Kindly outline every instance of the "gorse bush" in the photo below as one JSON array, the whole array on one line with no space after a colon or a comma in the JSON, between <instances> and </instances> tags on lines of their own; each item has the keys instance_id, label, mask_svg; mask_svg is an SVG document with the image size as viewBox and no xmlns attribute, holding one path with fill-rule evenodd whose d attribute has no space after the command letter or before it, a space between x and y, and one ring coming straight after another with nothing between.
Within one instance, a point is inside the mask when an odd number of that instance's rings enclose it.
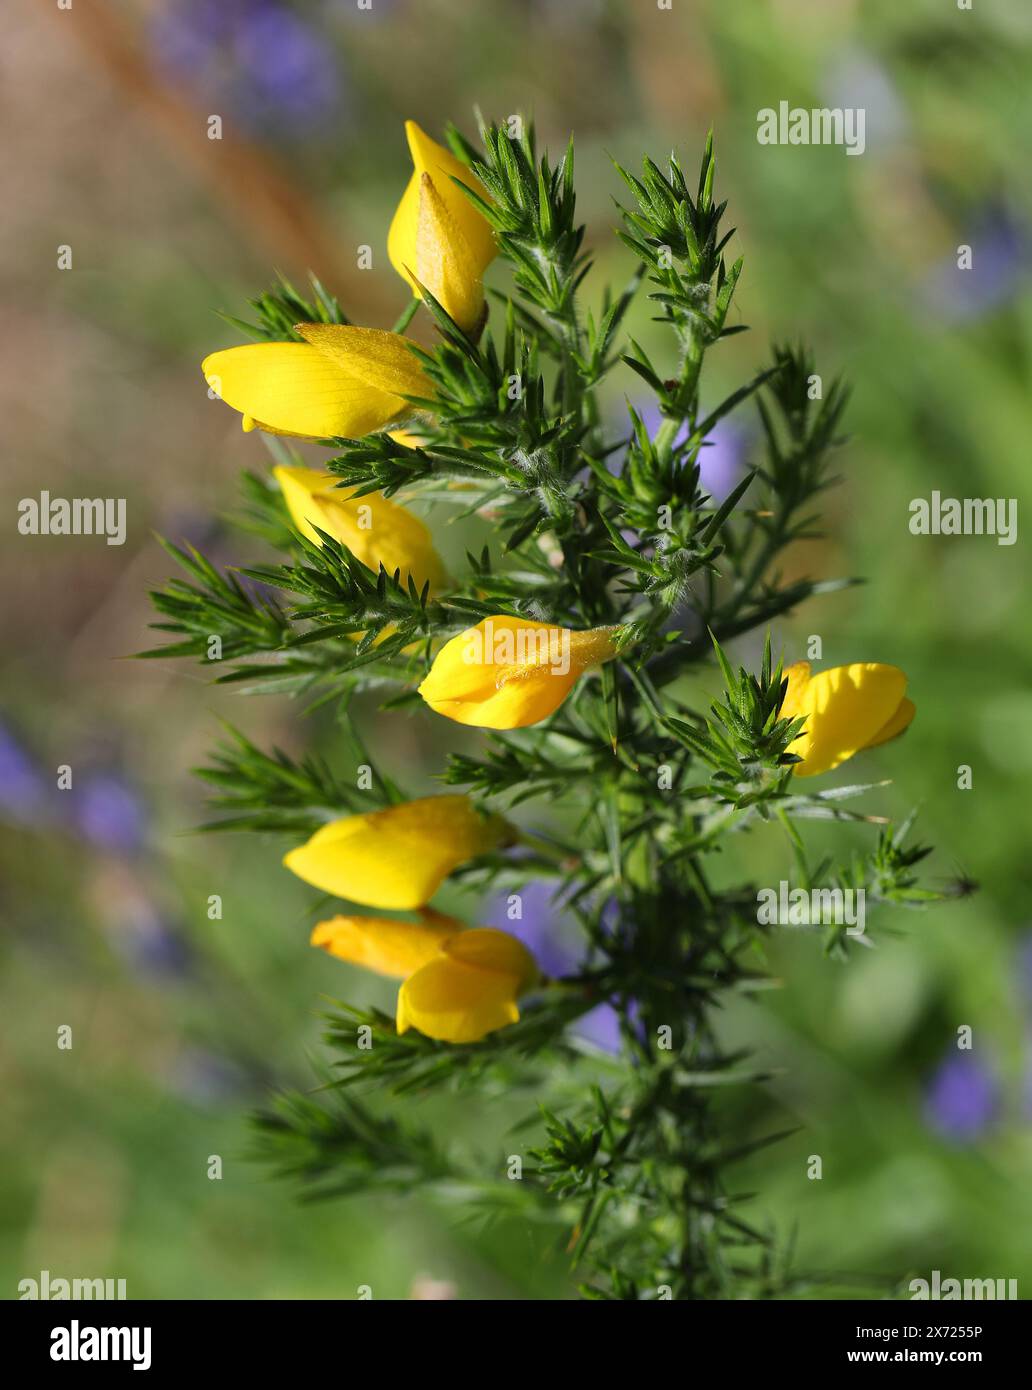
<instances>
[{"instance_id":1,"label":"gorse bush","mask_svg":"<svg viewBox=\"0 0 1032 1390\"><path fill-rule=\"evenodd\" d=\"M706 863L732 837L768 821L782 830L793 894L919 905L944 895L919 885L908 832L851 806L867 786L824 788L808 780L905 731L914 713L902 671L866 661L819 672L774 660L768 631L759 671L733 668L723 647L845 581L780 580L782 550L814 529L847 398L842 384L823 385L805 348L777 346L763 371L704 414L700 401L706 354L744 325L729 320L743 261L728 262L725 204L716 200L712 139L693 186L676 160L620 174L630 194L618 234L635 259L627 287L580 302L591 264L576 217L572 143L556 166L536 153L534 134L484 127L479 151L452 129L448 150L408 124L414 171L389 232L390 259L415 294L392 332L354 326L315 278L310 303L286 283L253 301L252 343L215 352L203 365L212 392L265 433L276 461L270 477L247 475L248 527L285 553L283 562L223 574L194 549L168 546L186 574L153 596L173 653L222 664L217 680L337 706L339 733L327 755L294 760L231 732L201 774L214 786L215 828L278 833L287 869L344 905L314 927L313 946L399 981L396 1017L342 1004L328 1016L328 1085L278 1102L259 1120L262 1151L315 1195L409 1190L553 1223L588 1296L630 1299L768 1296L800 1280L728 1186L732 1163L774 1137L729 1132L720 1088L755 1083L746 1054L725 1050L714 1024L723 999L764 984L757 943L777 926L751 882L718 890ZM442 794L414 799L382 774L351 713L356 695L375 691L390 719L447 720L487 730L477 753L455 754L439 771ZM514 1152L484 1163L414 1117L415 1097L442 1088L527 1099L528 1123L513 1130ZM582 961L562 978L547 978L519 933L520 890L545 878L583 937ZM758 411L764 457L719 501L705 491L700 463L716 425L735 410ZM492 519L494 540L450 575L413 503L429 502ZM512 933L446 917L429 904L444 880L508 895ZM798 826L805 818L858 821L876 837L865 853L812 865ZM652 432L634 407L615 431L599 403L607 376L624 364L646 385L662 423ZM646 294L670 338L660 358L623 336L628 306ZM578 1039L575 1024L603 1002L616 1011L620 1053L603 1056ZM686 704L682 677L715 657L725 689L708 710ZM839 915L824 923L828 952L842 955L865 924ZM280 436L315 438L329 450L322 469L308 468ZM509 263L511 289L486 296L481 277L495 255ZM403 333L418 309L432 320L436 345L422 348Z\"/></svg>"}]
</instances>

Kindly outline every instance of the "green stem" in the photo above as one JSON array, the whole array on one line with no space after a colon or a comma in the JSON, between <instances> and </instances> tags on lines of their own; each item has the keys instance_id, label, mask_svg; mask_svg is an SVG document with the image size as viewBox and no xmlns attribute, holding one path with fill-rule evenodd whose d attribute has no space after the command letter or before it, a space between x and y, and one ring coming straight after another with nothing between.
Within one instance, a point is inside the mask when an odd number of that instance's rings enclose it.
<instances>
[{"instance_id":1,"label":"green stem","mask_svg":"<svg viewBox=\"0 0 1032 1390\"><path fill-rule=\"evenodd\" d=\"M392 333L399 334L403 333L413 319L421 304L421 300L417 297L413 297L397 319L391 330Z\"/></svg>"}]
</instances>

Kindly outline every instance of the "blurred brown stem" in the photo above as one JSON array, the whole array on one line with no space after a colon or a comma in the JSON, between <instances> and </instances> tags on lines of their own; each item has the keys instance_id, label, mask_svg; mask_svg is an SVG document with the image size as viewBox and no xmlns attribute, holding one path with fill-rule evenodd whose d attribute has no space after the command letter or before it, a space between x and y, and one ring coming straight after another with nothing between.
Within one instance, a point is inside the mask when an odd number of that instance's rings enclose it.
<instances>
[{"instance_id":1,"label":"blurred brown stem","mask_svg":"<svg viewBox=\"0 0 1032 1390\"><path fill-rule=\"evenodd\" d=\"M359 277L354 267L341 258L340 247L351 243L346 232L330 237L308 195L296 185L271 155L239 134L224 128L221 140L209 140L206 119L175 86L159 75L141 50L127 23L100 0L75 8L73 21L53 7L63 25L87 49L91 62L108 77L113 88L125 96L132 110L142 112L158 129L175 155L204 179L248 237L259 241L272 262L297 275L312 270L364 318L392 318L397 309L369 275Z\"/></svg>"}]
</instances>

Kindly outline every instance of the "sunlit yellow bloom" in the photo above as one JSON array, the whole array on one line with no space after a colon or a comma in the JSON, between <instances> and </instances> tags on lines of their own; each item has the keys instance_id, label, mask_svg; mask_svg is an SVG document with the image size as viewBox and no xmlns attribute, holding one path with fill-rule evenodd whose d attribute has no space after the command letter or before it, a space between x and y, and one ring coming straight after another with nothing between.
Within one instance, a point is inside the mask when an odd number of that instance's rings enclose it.
<instances>
[{"instance_id":1,"label":"sunlit yellow bloom","mask_svg":"<svg viewBox=\"0 0 1032 1390\"><path fill-rule=\"evenodd\" d=\"M424 922L414 923L395 919L357 916L338 916L316 925L311 936L311 944L324 949L332 956L392 978L406 979L437 955L446 941L464 928L457 919L427 912Z\"/></svg>"},{"instance_id":2,"label":"sunlit yellow bloom","mask_svg":"<svg viewBox=\"0 0 1032 1390\"><path fill-rule=\"evenodd\" d=\"M419 923L393 919L339 916L317 925L310 942L340 959L403 981L397 1001L396 1024L399 1035L413 1027L431 1038L456 1043L476 1042L491 1032L518 1021L517 999L539 979L533 956L514 936L492 928L465 929L458 920L425 910Z\"/></svg>"},{"instance_id":3,"label":"sunlit yellow bloom","mask_svg":"<svg viewBox=\"0 0 1032 1390\"><path fill-rule=\"evenodd\" d=\"M453 1043L477 1042L488 1034L519 1020L517 998L534 984L539 974L532 955L515 937L492 928L476 928L450 937L436 955L403 982L398 996L396 1024L399 1035L412 1027L432 1038Z\"/></svg>"},{"instance_id":4,"label":"sunlit yellow bloom","mask_svg":"<svg viewBox=\"0 0 1032 1390\"><path fill-rule=\"evenodd\" d=\"M538 723L555 711L567 696L578 678L589 668L611 659L616 653L615 629L607 627L581 631L505 616L493 616L451 639L439 652L418 690L428 705L438 713L462 724L498 729L518 728Z\"/></svg>"},{"instance_id":5,"label":"sunlit yellow bloom","mask_svg":"<svg viewBox=\"0 0 1032 1390\"><path fill-rule=\"evenodd\" d=\"M875 663L857 663L829 669L813 676L808 662L797 662L786 669L788 688L780 713L783 718L806 717L806 726L788 750L804 759L793 767L797 776L810 776L831 770L860 751L885 742L905 731L915 715L915 706L905 695L907 682L904 673L894 666Z\"/></svg>"},{"instance_id":6,"label":"sunlit yellow bloom","mask_svg":"<svg viewBox=\"0 0 1032 1390\"><path fill-rule=\"evenodd\" d=\"M402 584L411 576L420 590L428 580L432 591L440 588L445 578L445 569L434 548L430 532L423 522L404 508L376 492L355 497L357 489L337 488L335 475L313 469L281 466L273 469L296 529L306 538L321 546L322 542L315 527L333 536L370 569L377 572L381 563L390 575L399 569Z\"/></svg>"},{"instance_id":7,"label":"sunlit yellow bloom","mask_svg":"<svg viewBox=\"0 0 1032 1390\"><path fill-rule=\"evenodd\" d=\"M324 825L304 844L286 854L283 864L306 882L323 891L365 905L394 910L409 910L426 905L447 875L467 860L511 841L512 830L500 816L479 814L466 794L453 794L414 800L378 811L349 816Z\"/></svg>"},{"instance_id":8,"label":"sunlit yellow bloom","mask_svg":"<svg viewBox=\"0 0 1032 1390\"><path fill-rule=\"evenodd\" d=\"M298 324L297 329L306 342L263 342L234 347L208 355L201 367L209 386L222 400L243 414L243 428L317 439L340 436L357 438L380 428L412 411L404 396L429 398L434 392L406 338L382 330L335 324Z\"/></svg>"},{"instance_id":9,"label":"sunlit yellow bloom","mask_svg":"<svg viewBox=\"0 0 1032 1390\"><path fill-rule=\"evenodd\" d=\"M453 181L453 176L487 200L486 192L470 170L447 149L430 138L414 121L407 121L405 127L414 168L413 173L393 219L388 236L388 252L392 264L418 295L420 283L428 289L461 328L468 332L478 329L484 314L483 273L498 251L489 223Z\"/></svg>"}]
</instances>

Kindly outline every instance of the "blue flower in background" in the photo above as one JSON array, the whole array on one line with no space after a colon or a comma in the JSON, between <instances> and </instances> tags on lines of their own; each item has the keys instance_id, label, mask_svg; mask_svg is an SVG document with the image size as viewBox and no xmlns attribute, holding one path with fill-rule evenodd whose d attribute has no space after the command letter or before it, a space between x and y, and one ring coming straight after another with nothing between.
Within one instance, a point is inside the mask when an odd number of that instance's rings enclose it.
<instances>
[{"instance_id":1,"label":"blue flower in background","mask_svg":"<svg viewBox=\"0 0 1032 1390\"><path fill-rule=\"evenodd\" d=\"M575 1026L574 1031L597 1048L614 1055L620 1051L621 1037L619 1015L614 1007L604 1002L582 1017Z\"/></svg>"},{"instance_id":2,"label":"blue flower in background","mask_svg":"<svg viewBox=\"0 0 1032 1390\"><path fill-rule=\"evenodd\" d=\"M255 7L255 13L238 31L235 46L236 57L251 83L256 106L263 101L279 115L300 126L314 125L335 106L338 94L337 70L332 56L316 32L290 10L273 5Z\"/></svg>"},{"instance_id":3,"label":"blue flower in background","mask_svg":"<svg viewBox=\"0 0 1032 1390\"><path fill-rule=\"evenodd\" d=\"M517 936L533 954L544 974L554 977L570 973L576 966L575 956L561 941L561 905L551 903L554 887L546 882L533 882L510 894L500 894L487 904L484 923ZM509 898L519 898L520 918L509 918Z\"/></svg>"},{"instance_id":4,"label":"blue flower in background","mask_svg":"<svg viewBox=\"0 0 1032 1390\"><path fill-rule=\"evenodd\" d=\"M1007 300L1014 290L1028 262L1027 239L1022 230L1008 214L998 211L967 237L960 239L971 246L971 268L960 269L955 253L933 269L923 287L923 295L934 313L947 320L962 321L980 317Z\"/></svg>"},{"instance_id":5,"label":"blue flower in background","mask_svg":"<svg viewBox=\"0 0 1032 1390\"><path fill-rule=\"evenodd\" d=\"M251 128L276 132L288 129L306 131L339 114L342 97L339 59L317 29L292 8L275 0L173 0L157 17L151 29L152 50L160 67L218 108L217 100L228 101L234 113Z\"/></svg>"},{"instance_id":6,"label":"blue flower in background","mask_svg":"<svg viewBox=\"0 0 1032 1390\"><path fill-rule=\"evenodd\" d=\"M514 895L501 894L490 901L485 911L484 922L518 937L533 953L543 973L552 977L570 974L578 968L579 958L569 940L571 922L563 915L562 904L552 902L554 887L546 882L534 882L519 889L521 918L509 919L509 897ZM620 1044L619 1022L616 1010L609 1003L602 1003L578 1020L573 1026L574 1032L601 1049L618 1052Z\"/></svg>"},{"instance_id":7,"label":"blue flower in background","mask_svg":"<svg viewBox=\"0 0 1032 1390\"><path fill-rule=\"evenodd\" d=\"M143 847L146 833L146 817L143 805L136 793L115 774L97 773L83 777L74 790L73 817L76 827L84 837L100 848L121 853L135 853Z\"/></svg>"},{"instance_id":8,"label":"blue flower in background","mask_svg":"<svg viewBox=\"0 0 1032 1390\"><path fill-rule=\"evenodd\" d=\"M698 458L701 486L718 501L727 496L741 476L745 465L745 457L750 436L742 426L725 417L717 423L701 447ZM663 415L656 403L634 401L632 406L653 438L663 422ZM686 424L677 436L679 443L686 438L688 432Z\"/></svg>"},{"instance_id":9,"label":"blue flower in background","mask_svg":"<svg viewBox=\"0 0 1032 1390\"><path fill-rule=\"evenodd\" d=\"M116 950L140 976L168 981L186 979L192 973L193 955L187 941L141 892L126 889L119 893L115 885L107 887L107 892L117 898L106 918L107 934Z\"/></svg>"},{"instance_id":10,"label":"blue flower in background","mask_svg":"<svg viewBox=\"0 0 1032 1390\"><path fill-rule=\"evenodd\" d=\"M42 817L47 800L47 786L41 773L34 765L28 754L4 725L0 723L0 808L11 819L28 824Z\"/></svg>"},{"instance_id":11,"label":"blue flower in background","mask_svg":"<svg viewBox=\"0 0 1032 1390\"><path fill-rule=\"evenodd\" d=\"M0 812L10 819L29 825L39 825L52 820L63 821L68 816L74 831L99 848L118 853L133 854L142 849L146 838L147 816L141 799L124 780L114 773L105 771L77 774L71 791L57 793L56 783L48 780L8 729L0 723Z\"/></svg>"},{"instance_id":12,"label":"blue flower in background","mask_svg":"<svg viewBox=\"0 0 1032 1390\"><path fill-rule=\"evenodd\" d=\"M957 1142L972 1142L983 1134L996 1118L999 1110L999 1089L993 1074L969 1053L959 1053L946 1058L933 1077L926 1094L925 1113L928 1125L944 1137Z\"/></svg>"},{"instance_id":13,"label":"blue flower in background","mask_svg":"<svg viewBox=\"0 0 1032 1390\"><path fill-rule=\"evenodd\" d=\"M742 428L729 420L725 419L718 422L704 444L699 454L700 478L703 487L719 501L726 497L739 480L744 467L744 460L748 436Z\"/></svg>"}]
</instances>

